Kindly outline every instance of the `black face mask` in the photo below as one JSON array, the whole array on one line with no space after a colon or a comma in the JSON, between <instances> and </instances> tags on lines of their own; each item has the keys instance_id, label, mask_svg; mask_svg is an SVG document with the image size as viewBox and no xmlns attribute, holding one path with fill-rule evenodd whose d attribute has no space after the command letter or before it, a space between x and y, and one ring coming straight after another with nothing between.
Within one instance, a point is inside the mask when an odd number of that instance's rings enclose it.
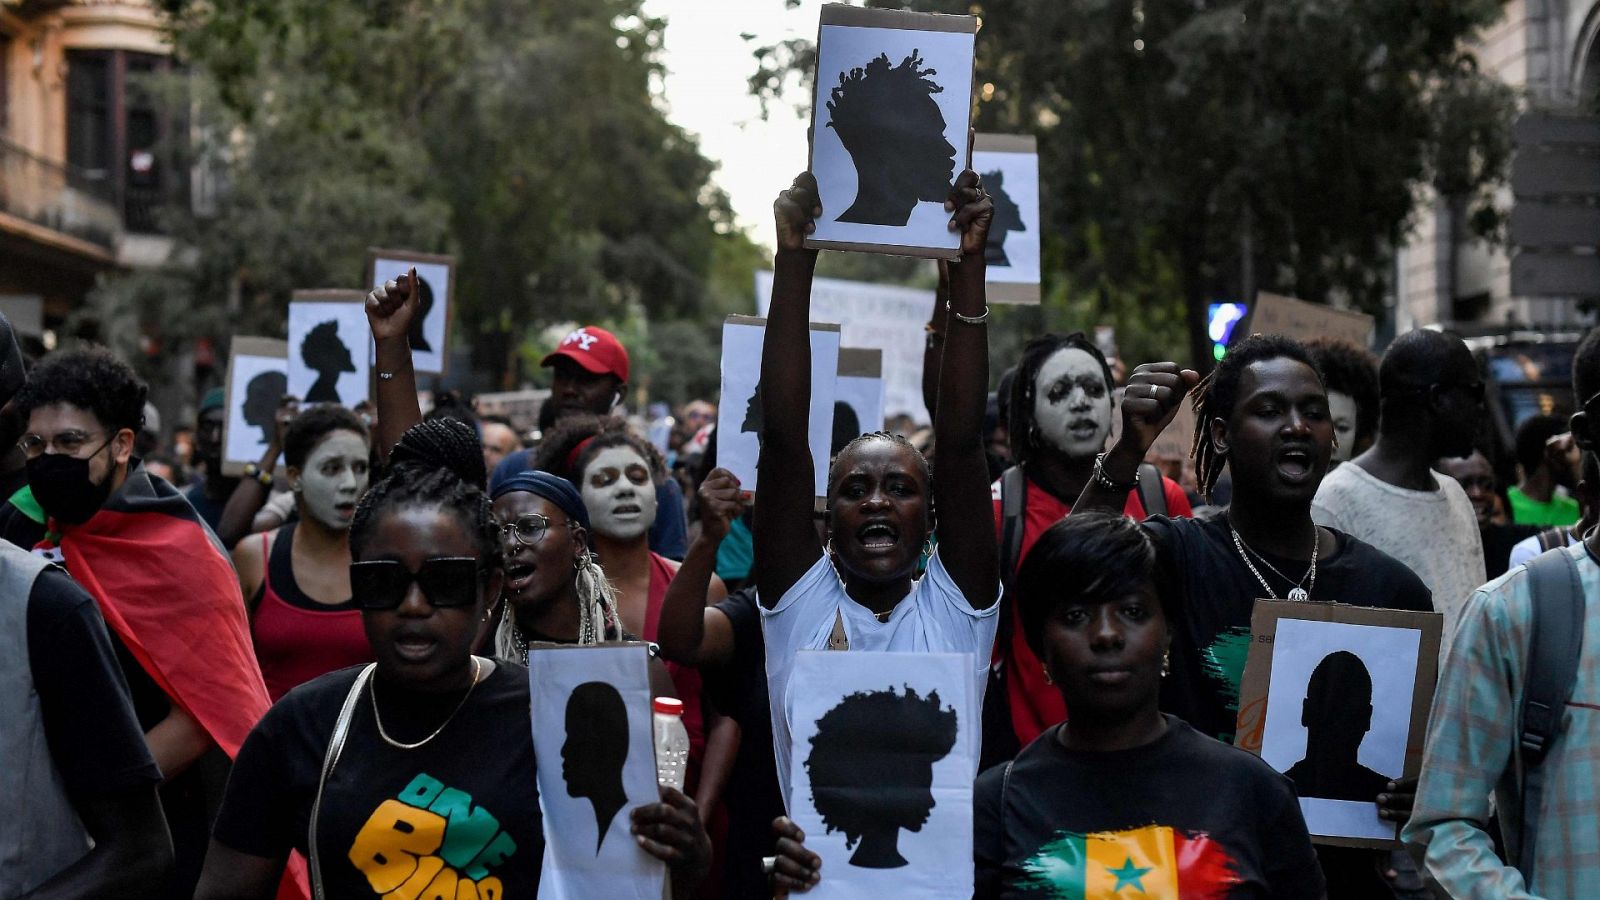
<instances>
[{"instance_id":1,"label":"black face mask","mask_svg":"<svg viewBox=\"0 0 1600 900\"><path fill-rule=\"evenodd\" d=\"M47 454L26 461L27 479L35 498L46 513L63 524L76 525L87 521L99 510L109 495L111 482L110 474L100 483L93 482L90 477L89 458L79 458L63 454Z\"/></svg>"}]
</instances>

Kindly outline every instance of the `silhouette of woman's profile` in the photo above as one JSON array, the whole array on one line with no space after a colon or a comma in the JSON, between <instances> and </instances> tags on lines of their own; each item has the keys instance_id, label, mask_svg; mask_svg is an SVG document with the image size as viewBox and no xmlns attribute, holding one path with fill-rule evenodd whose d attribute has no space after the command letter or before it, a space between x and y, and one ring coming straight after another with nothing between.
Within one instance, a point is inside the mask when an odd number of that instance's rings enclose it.
<instances>
[{"instance_id":1,"label":"silhouette of woman's profile","mask_svg":"<svg viewBox=\"0 0 1600 900\"><path fill-rule=\"evenodd\" d=\"M418 274L418 307L412 320L408 334L408 344L413 351L432 352L431 344L427 341L423 330L429 314L435 303L434 292L429 282Z\"/></svg>"},{"instance_id":2,"label":"silhouette of woman's profile","mask_svg":"<svg viewBox=\"0 0 1600 900\"><path fill-rule=\"evenodd\" d=\"M841 831L846 837L846 849L858 846L849 864L867 868L896 868L909 864L898 850L899 830L920 831L936 805L931 791L933 765L952 751L959 731L955 708L942 707L936 690L923 699L909 686L901 694L891 690L852 693L820 718L806 763L813 803L828 832Z\"/></svg>"},{"instance_id":3,"label":"silhouette of woman's profile","mask_svg":"<svg viewBox=\"0 0 1600 900\"><path fill-rule=\"evenodd\" d=\"M300 350L303 361L306 367L318 373L318 378L307 391L305 399L308 403L330 402L337 403L342 402L338 389L338 381L341 374L357 371L348 348L339 337L337 320L330 320L314 326L303 341Z\"/></svg>"},{"instance_id":4,"label":"silhouette of woman's profile","mask_svg":"<svg viewBox=\"0 0 1600 900\"><path fill-rule=\"evenodd\" d=\"M886 53L839 76L839 84L832 89L827 105L831 117L826 126L833 129L852 160L857 173L857 191L854 203L838 216L838 221L903 227L918 202L944 202L952 186L956 149L945 137L946 122L933 97L944 88L932 79L937 70L921 68L920 52L915 50L898 65L892 67Z\"/></svg>"},{"instance_id":5,"label":"silhouette of woman's profile","mask_svg":"<svg viewBox=\"0 0 1600 900\"><path fill-rule=\"evenodd\" d=\"M280 371L268 371L257 374L249 381L245 390L245 398L241 406L242 418L245 423L262 431L256 443L265 445L270 443L275 431L275 416L281 401L287 390L287 378L285 373Z\"/></svg>"},{"instance_id":6,"label":"silhouette of woman's profile","mask_svg":"<svg viewBox=\"0 0 1600 900\"><path fill-rule=\"evenodd\" d=\"M562 775L569 797L589 799L593 807L597 829L596 852L598 856L612 819L627 801L622 782L622 771L628 755L629 735L627 711L621 695L614 686L605 682L586 682L577 686L570 695L566 709L566 739L562 747Z\"/></svg>"},{"instance_id":7,"label":"silhouette of woman's profile","mask_svg":"<svg viewBox=\"0 0 1600 900\"><path fill-rule=\"evenodd\" d=\"M981 175L982 182L993 203L994 211L988 234L988 242L985 249L986 263L992 266L1011 266L1003 247L1008 233L1012 231L1026 231L1018 205L1003 189L1004 173L999 170Z\"/></svg>"},{"instance_id":8,"label":"silhouette of woman's profile","mask_svg":"<svg viewBox=\"0 0 1600 900\"><path fill-rule=\"evenodd\" d=\"M740 428L741 433L755 433L759 439L764 427L764 418L759 380L747 402L745 415Z\"/></svg>"}]
</instances>

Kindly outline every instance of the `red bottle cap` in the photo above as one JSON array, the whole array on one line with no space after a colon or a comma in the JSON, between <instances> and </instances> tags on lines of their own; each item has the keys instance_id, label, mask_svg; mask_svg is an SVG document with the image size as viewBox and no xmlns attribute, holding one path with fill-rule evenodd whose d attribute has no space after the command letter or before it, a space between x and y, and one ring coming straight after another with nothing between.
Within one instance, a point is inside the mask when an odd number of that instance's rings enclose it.
<instances>
[{"instance_id":1,"label":"red bottle cap","mask_svg":"<svg viewBox=\"0 0 1600 900\"><path fill-rule=\"evenodd\" d=\"M655 697L652 704L654 712L669 715L682 716L684 709L682 701L675 698L665 697Z\"/></svg>"}]
</instances>

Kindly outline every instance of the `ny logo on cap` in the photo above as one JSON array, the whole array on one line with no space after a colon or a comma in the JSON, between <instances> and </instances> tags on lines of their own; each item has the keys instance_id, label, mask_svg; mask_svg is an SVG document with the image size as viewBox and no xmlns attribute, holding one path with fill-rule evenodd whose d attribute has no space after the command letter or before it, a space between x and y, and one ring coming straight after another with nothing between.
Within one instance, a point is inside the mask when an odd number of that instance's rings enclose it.
<instances>
[{"instance_id":1,"label":"ny logo on cap","mask_svg":"<svg viewBox=\"0 0 1600 900\"><path fill-rule=\"evenodd\" d=\"M584 329L579 329L572 332L563 339L562 344L564 346L577 342L580 346L580 350L589 351L598 340L598 337L587 333Z\"/></svg>"}]
</instances>

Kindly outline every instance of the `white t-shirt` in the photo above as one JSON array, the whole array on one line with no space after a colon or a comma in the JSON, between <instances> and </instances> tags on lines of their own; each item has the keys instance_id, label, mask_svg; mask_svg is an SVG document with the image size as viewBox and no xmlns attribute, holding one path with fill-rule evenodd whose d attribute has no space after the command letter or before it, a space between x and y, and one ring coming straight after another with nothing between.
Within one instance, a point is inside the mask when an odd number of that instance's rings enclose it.
<instances>
[{"instance_id":1,"label":"white t-shirt","mask_svg":"<svg viewBox=\"0 0 1600 900\"><path fill-rule=\"evenodd\" d=\"M770 609L761 608L766 654L766 667L777 775L786 807L789 801L791 744L789 683L798 650L827 650L836 619L841 619L850 651L942 652L971 654L976 697L983 698L998 621L998 595L986 609L974 609L950 577L935 550L923 577L914 583L911 593L894 607L887 622L879 622L873 612L848 597L828 555L824 554Z\"/></svg>"},{"instance_id":2,"label":"white t-shirt","mask_svg":"<svg viewBox=\"0 0 1600 900\"><path fill-rule=\"evenodd\" d=\"M1418 491L1401 488L1381 480L1351 461L1339 466L1322 481L1311 507L1316 523L1343 531L1370 544L1409 567L1431 591L1435 610L1444 616L1440 658L1445 657L1461 611L1473 592L1487 580L1481 537L1472 505L1461 486L1452 478L1431 471L1436 490Z\"/></svg>"},{"instance_id":3,"label":"white t-shirt","mask_svg":"<svg viewBox=\"0 0 1600 900\"><path fill-rule=\"evenodd\" d=\"M1542 553L1539 534L1535 534L1517 543L1510 552L1509 557L1508 570L1525 564ZM1571 547L1581 543L1581 539L1571 534L1571 529L1567 529L1566 547Z\"/></svg>"}]
</instances>

